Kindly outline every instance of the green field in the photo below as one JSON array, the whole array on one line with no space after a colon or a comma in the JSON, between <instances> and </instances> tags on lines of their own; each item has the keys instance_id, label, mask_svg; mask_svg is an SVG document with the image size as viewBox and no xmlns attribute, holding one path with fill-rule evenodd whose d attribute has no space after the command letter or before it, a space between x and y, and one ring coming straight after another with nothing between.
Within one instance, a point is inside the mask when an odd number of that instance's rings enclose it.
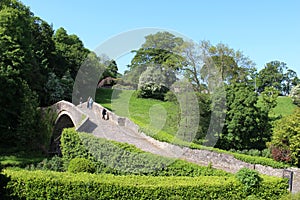
<instances>
[{"instance_id":1,"label":"green field","mask_svg":"<svg viewBox=\"0 0 300 200\"><path fill-rule=\"evenodd\" d=\"M135 92L131 90L120 90L102 89L98 89L96 96L96 101L102 105L115 113L120 116L127 117L140 126L143 131L157 139L162 140L169 142L175 140L174 136L178 132L179 110L179 106L172 102L165 102L153 99L147 99L137 98Z\"/></svg>"},{"instance_id":2,"label":"green field","mask_svg":"<svg viewBox=\"0 0 300 200\"><path fill-rule=\"evenodd\" d=\"M272 113L270 114L273 114L277 116L282 115L280 116L284 116L289 115L293 113L297 106L296 105L292 103L292 99L290 97L280 96L279 96L277 100L277 106L271 111Z\"/></svg>"}]
</instances>

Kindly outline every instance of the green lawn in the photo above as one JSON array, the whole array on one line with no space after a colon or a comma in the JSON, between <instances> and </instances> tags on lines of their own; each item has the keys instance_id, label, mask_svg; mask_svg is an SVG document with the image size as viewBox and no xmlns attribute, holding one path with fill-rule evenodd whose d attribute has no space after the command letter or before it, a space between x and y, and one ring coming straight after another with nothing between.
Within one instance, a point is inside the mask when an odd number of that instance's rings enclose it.
<instances>
[{"instance_id":1,"label":"green lawn","mask_svg":"<svg viewBox=\"0 0 300 200\"><path fill-rule=\"evenodd\" d=\"M129 90L114 90L102 88L97 90L96 101L102 105L115 113L120 116L127 117L133 121L141 127L147 133L155 138L169 142L173 140L174 136L177 132L178 128L179 112L179 106L172 102L165 102L153 99L144 99L136 97L135 91ZM111 98L111 101L108 100Z\"/></svg>"},{"instance_id":2,"label":"green lawn","mask_svg":"<svg viewBox=\"0 0 300 200\"><path fill-rule=\"evenodd\" d=\"M296 105L292 103L292 99L290 97L280 96L279 96L277 100L277 106L271 111L275 116L279 116L280 115L284 116L292 114L297 106Z\"/></svg>"}]
</instances>

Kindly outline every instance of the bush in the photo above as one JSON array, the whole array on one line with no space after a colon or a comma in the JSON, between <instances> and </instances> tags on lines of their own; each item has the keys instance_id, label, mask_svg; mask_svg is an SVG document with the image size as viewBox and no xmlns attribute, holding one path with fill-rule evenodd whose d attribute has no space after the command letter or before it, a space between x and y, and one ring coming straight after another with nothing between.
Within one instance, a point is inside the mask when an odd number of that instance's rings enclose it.
<instances>
[{"instance_id":1,"label":"bush","mask_svg":"<svg viewBox=\"0 0 300 200\"><path fill-rule=\"evenodd\" d=\"M242 199L246 199L247 197L243 190L243 185L238 182L234 177L164 177L142 176L117 176L105 174L98 175L83 173L76 174L68 173L45 171L32 171L8 169L4 171L5 175L11 177L6 187L6 191L10 198L8 199ZM257 199L278 199L282 196L287 194L287 182L283 179L270 177L266 177L255 194L251 195Z\"/></svg>"},{"instance_id":2,"label":"bush","mask_svg":"<svg viewBox=\"0 0 300 200\"><path fill-rule=\"evenodd\" d=\"M90 161L95 161L95 173L110 173L118 175L134 174L141 175L166 176L230 176L230 174L224 171L197 165L186 161L173 159L160 156L145 152L132 145L107 140L103 138L98 138L92 135L84 133L78 133L73 129L69 129L67 134L62 134L62 140L66 141L65 135L68 139L68 145L65 145L64 150L66 152L74 150L68 148L72 148L77 145L71 143L74 142L80 145L75 148L82 149L73 156L80 158L84 158L84 157L88 151ZM71 134L75 139L70 139ZM69 154L66 155L69 157L74 157Z\"/></svg>"},{"instance_id":3,"label":"bush","mask_svg":"<svg viewBox=\"0 0 300 200\"><path fill-rule=\"evenodd\" d=\"M298 85L294 87L293 88L291 91L291 97L294 104L300 107L300 85Z\"/></svg>"},{"instance_id":4,"label":"bush","mask_svg":"<svg viewBox=\"0 0 300 200\"><path fill-rule=\"evenodd\" d=\"M75 173L86 172L90 173L94 173L95 171L95 166L93 162L87 159L83 158L75 158L71 160L68 166L68 172Z\"/></svg>"},{"instance_id":5,"label":"bush","mask_svg":"<svg viewBox=\"0 0 300 200\"><path fill-rule=\"evenodd\" d=\"M167 101L171 102L178 103L178 101L176 95L173 93L175 92L169 91L165 94L164 100Z\"/></svg>"},{"instance_id":6,"label":"bush","mask_svg":"<svg viewBox=\"0 0 300 200\"><path fill-rule=\"evenodd\" d=\"M27 166L27 169L36 170L50 170L60 172L64 171L64 163L62 158L58 156L55 156L49 159L45 159L41 162L36 165L36 166L32 164L33 165Z\"/></svg>"},{"instance_id":7,"label":"bush","mask_svg":"<svg viewBox=\"0 0 300 200\"><path fill-rule=\"evenodd\" d=\"M157 83L146 83L139 88L138 93L138 97L143 98L151 98L160 100L164 100L165 93L169 90L168 88L163 85L155 84Z\"/></svg>"},{"instance_id":8,"label":"bush","mask_svg":"<svg viewBox=\"0 0 300 200\"><path fill-rule=\"evenodd\" d=\"M64 129L61 136L61 151L63 156L63 160L67 162L69 162L71 159L79 157L84 158L90 158L91 156L88 152L86 148L83 146L80 138L77 132L76 132L74 128L67 128L69 129Z\"/></svg>"},{"instance_id":9,"label":"bush","mask_svg":"<svg viewBox=\"0 0 300 200\"><path fill-rule=\"evenodd\" d=\"M262 181L262 179L257 171L246 168L243 168L237 172L236 177L243 185L244 187L244 191L248 194L254 193L258 190L260 185Z\"/></svg>"},{"instance_id":10,"label":"bush","mask_svg":"<svg viewBox=\"0 0 300 200\"><path fill-rule=\"evenodd\" d=\"M236 153L232 153L232 154L236 159L252 164L258 164L266 166L269 166L275 168L286 168L290 166L286 163L278 162L270 158L254 156L240 154Z\"/></svg>"}]
</instances>

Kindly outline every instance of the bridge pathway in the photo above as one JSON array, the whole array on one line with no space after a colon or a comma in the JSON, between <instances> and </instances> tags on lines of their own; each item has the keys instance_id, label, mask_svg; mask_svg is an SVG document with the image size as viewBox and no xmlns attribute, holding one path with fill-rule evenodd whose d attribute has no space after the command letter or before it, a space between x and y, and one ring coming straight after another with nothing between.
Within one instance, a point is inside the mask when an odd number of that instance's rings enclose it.
<instances>
[{"instance_id":1,"label":"bridge pathway","mask_svg":"<svg viewBox=\"0 0 300 200\"><path fill-rule=\"evenodd\" d=\"M98 137L104 138L110 140L126 143L134 145L138 148L151 153L169 157L175 157L171 153L162 149L149 141L144 135L136 133L130 129L123 126L120 126L109 120L102 119L102 115L94 109L88 109L84 104L81 106L76 106L89 117L89 121L82 126L79 130L84 132L91 133Z\"/></svg>"}]
</instances>

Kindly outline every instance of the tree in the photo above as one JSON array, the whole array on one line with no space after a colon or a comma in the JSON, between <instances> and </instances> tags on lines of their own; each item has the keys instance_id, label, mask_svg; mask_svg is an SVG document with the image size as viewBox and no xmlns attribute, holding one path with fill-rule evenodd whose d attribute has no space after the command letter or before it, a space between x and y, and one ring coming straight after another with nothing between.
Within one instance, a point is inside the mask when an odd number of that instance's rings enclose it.
<instances>
[{"instance_id":1,"label":"tree","mask_svg":"<svg viewBox=\"0 0 300 200\"><path fill-rule=\"evenodd\" d=\"M292 89L291 94L291 96L293 103L299 107L300 107L300 84L298 85Z\"/></svg>"},{"instance_id":2,"label":"tree","mask_svg":"<svg viewBox=\"0 0 300 200\"><path fill-rule=\"evenodd\" d=\"M263 69L259 71L257 79L257 82L258 92L260 92L264 91L265 87L273 87L277 89L280 93L282 90L282 86L281 84L283 80L283 70L287 68L285 63L278 61L272 61L268 63L267 63Z\"/></svg>"},{"instance_id":3,"label":"tree","mask_svg":"<svg viewBox=\"0 0 300 200\"><path fill-rule=\"evenodd\" d=\"M176 80L175 72L178 71L181 66L181 62L182 60L181 56L177 52L183 42L182 38L174 36L173 34L166 32L159 32L155 34L151 34L145 37L146 41L139 50L132 52L136 54L135 55L131 62L129 66L130 70L125 73L124 80L128 82L129 80L133 85L137 85L139 80L139 76L146 70L148 66L158 66L161 68L161 72L167 77L170 77L170 79Z\"/></svg>"},{"instance_id":4,"label":"tree","mask_svg":"<svg viewBox=\"0 0 300 200\"><path fill-rule=\"evenodd\" d=\"M266 111L268 114L271 110L271 109L275 108L277 104L277 99L279 92L275 88L271 87L266 87L264 91L261 94L262 109Z\"/></svg>"},{"instance_id":5,"label":"tree","mask_svg":"<svg viewBox=\"0 0 300 200\"><path fill-rule=\"evenodd\" d=\"M285 95L289 95L291 91L291 89L299 83L300 83L300 81L297 76L297 74L294 70L290 69L287 69L286 73L283 76L282 87L282 91Z\"/></svg>"},{"instance_id":6,"label":"tree","mask_svg":"<svg viewBox=\"0 0 300 200\"><path fill-rule=\"evenodd\" d=\"M268 115L266 111L260 109L257 105L258 97L254 90L252 86L247 85L243 83L230 84L226 89L227 95L226 94L227 103L226 101L227 109L225 123L222 133L219 134L219 139L217 143L217 148L228 149L235 149L239 150L248 149L257 149L261 150L266 147L266 143L270 138L270 127Z\"/></svg>"},{"instance_id":7,"label":"tree","mask_svg":"<svg viewBox=\"0 0 300 200\"><path fill-rule=\"evenodd\" d=\"M295 112L292 114L288 116L286 116L276 122L274 126L272 139L270 143L271 144L272 154L274 159L280 161L290 162L298 166L299 168L300 164L300 151L299 153L300 145L300 110L298 107Z\"/></svg>"},{"instance_id":8,"label":"tree","mask_svg":"<svg viewBox=\"0 0 300 200\"><path fill-rule=\"evenodd\" d=\"M82 42L79 38L79 37L73 34L74 35L68 35L65 29L63 28L59 28L55 33L53 37L53 39L55 43L57 57L56 65L54 70L55 74L59 77L61 77L65 74L68 69L70 73L73 80L75 80L78 71L80 67L83 63L87 56L90 52L89 50L85 48Z\"/></svg>"},{"instance_id":9,"label":"tree","mask_svg":"<svg viewBox=\"0 0 300 200\"><path fill-rule=\"evenodd\" d=\"M201 69L200 73L203 80L207 80L207 77L211 76L216 73L220 76L222 81L227 84L239 82L249 82L249 79L252 75L255 70L255 66L254 62L247 57L243 55L242 51L236 51L227 45L220 43L215 46L211 45L209 41L203 41L200 43L200 47L202 50L202 55L210 59L209 63L205 62ZM215 69L211 70L213 64Z\"/></svg>"}]
</instances>

